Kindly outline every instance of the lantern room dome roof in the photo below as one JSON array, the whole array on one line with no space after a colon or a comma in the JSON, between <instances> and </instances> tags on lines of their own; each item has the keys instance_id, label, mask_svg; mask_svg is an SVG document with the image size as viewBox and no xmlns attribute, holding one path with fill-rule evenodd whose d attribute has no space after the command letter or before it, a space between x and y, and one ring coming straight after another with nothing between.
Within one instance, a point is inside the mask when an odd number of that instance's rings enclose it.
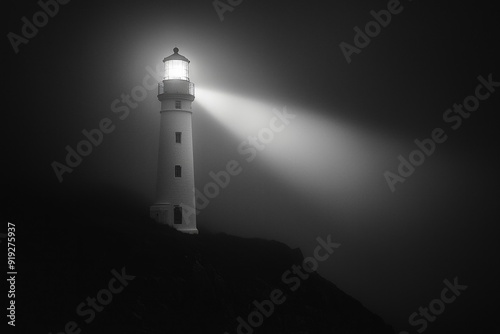
<instances>
[{"instance_id":1,"label":"lantern room dome roof","mask_svg":"<svg viewBox=\"0 0 500 334\"><path fill-rule=\"evenodd\" d=\"M175 53L169 56L164 58L163 61L164 62L171 60L180 60L185 61L189 63L190 62L187 58L182 55L181 56L178 52L179 50L176 46L173 50L174 52Z\"/></svg>"}]
</instances>

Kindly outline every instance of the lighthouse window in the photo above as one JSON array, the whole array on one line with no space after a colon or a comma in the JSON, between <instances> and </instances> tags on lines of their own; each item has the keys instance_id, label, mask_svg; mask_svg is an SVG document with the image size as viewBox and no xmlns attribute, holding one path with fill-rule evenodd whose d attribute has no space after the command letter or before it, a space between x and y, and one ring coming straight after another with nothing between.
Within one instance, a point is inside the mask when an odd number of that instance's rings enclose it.
<instances>
[{"instance_id":1,"label":"lighthouse window","mask_svg":"<svg viewBox=\"0 0 500 334\"><path fill-rule=\"evenodd\" d=\"M181 143L181 139L182 133L180 132L176 132L175 135L175 139L176 143Z\"/></svg>"},{"instance_id":2,"label":"lighthouse window","mask_svg":"<svg viewBox=\"0 0 500 334\"><path fill-rule=\"evenodd\" d=\"M175 103L175 109L181 109L181 102L180 100L176 100Z\"/></svg>"},{"instance_id":3,"label":"lighthouse window","mask_svg":"<svg viewBox=\"0 0 500 334\"><path fill-rule=\"evenodd\" d=\"M181 177L181 166L179 165L175 165L175 177Z\"/></svg>"},{"instance_id":4,"label":"lighthouse window","mask_svg":"<svg viewBox=\"0 0 500 334\"><path fill-rule=\"evenodd\" d=\"M174 224L182 224L182 208L180 206L176 205L174 207Z\"/></svg>"}]
</instances>

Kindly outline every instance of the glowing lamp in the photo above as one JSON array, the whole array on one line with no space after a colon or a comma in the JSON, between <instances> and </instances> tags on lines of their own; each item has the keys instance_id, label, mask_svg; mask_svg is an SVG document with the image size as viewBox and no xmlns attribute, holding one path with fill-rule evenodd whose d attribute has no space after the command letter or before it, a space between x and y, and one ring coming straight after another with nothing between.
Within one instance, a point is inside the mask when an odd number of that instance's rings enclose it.
<instances>
[{"instance_id":1,"label":"glowing lamp","mask_svg":"<svg viewBox=\"0 0 500 334\"><path fill-rule=\"evenodd\" d=\"M165 73L164 80L170 80L174 79L185 80L189 81L189 62L190 62L187 58L183 56L178 53L179 49L176 47L173 54L163 59L164 64L165 62Z\"/></svg>"}]
</instances>

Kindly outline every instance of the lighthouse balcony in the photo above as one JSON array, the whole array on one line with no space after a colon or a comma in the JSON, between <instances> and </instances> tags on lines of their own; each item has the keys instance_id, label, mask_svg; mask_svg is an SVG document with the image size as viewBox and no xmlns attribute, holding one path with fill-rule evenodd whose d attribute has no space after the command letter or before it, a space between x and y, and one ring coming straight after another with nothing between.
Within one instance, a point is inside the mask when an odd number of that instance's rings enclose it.
<instances>
[{"instance_id":1,"label":"lighthouse balcony","mask_svg":"<svg viewBox=\"0 0 500 334\"><path fill-rule=\"evenodd\" d=\"M158 95L163 95L163 94L167 95L166 97L181 95L190 95L193 99L195 94L195 88L194 83L187 80L175 79L171 79L169 80L165 80L158 84Z\"/></svg>"}]
</instances>

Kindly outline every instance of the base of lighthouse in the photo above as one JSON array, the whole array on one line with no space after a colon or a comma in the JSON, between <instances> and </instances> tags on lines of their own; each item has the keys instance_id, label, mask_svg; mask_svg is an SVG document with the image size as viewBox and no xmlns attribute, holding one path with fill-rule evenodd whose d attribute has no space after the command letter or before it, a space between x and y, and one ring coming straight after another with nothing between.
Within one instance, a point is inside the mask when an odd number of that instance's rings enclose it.
<instances>
[{"instance_id":1,"label":"base of lighthouse","mask_svg":"<svg viewBox=\"0 0 500 334\"><path fill-rule=\"evenodd\" d=\"M190 217L186 217L186 210L183 210L182 205L174 205L167 203L162 204L155 204L150 207L150 217L158 223L167 225L172 227L182 232L192 234L198 234L195 222L191 221Z\"/></svg>"}]
</instances>

